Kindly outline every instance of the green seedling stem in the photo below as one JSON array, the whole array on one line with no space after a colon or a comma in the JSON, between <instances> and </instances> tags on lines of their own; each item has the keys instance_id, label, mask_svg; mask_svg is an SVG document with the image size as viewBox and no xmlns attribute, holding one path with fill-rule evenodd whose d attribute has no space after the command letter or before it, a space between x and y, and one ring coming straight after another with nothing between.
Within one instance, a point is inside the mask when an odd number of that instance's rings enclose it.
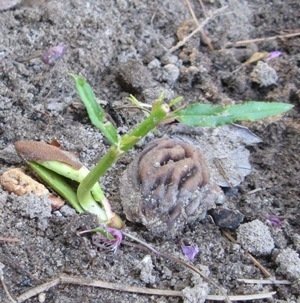
<instances>
[{"instance_id":1,"label":"green seedling stem","mask_svg":"<svg viewBox=\"0 0 300 303\"><path fill-rule=\"evenodd\" d=\"M100 177L104 175L109 168L126 152L132 148L139 140L145 136L152 130L162 121L166 118L169 112L169 106L163 103L163 99L158 99L153 105L152 110L149 116L128 134L125 135L120 138L118 145L113 145L90 172L83 180L80 184L78 188L77 193L78 199L81 205L85 205L88 200L88 194Z\"/></svg>"},{"instance_id":2,"label":"green seedling stem","mask_svg":"<svg viewBox=\"0 0 300 303\"><path fill-rule=\"evenodd\" d=\"M75 210L80 213L87 212L93 213L99 218L100 222L107 222L112 216L112 214L109 203L109 212L107 213L105 208L102 208L95 200L90 191L87 194L86 203L83 205L81 205L73 188L64 177L54 170L52 169L58 167L60 172L61 168L61 165L74 170L69 166L57 161L44 161L48 163L48 167L43 166L44 162L41 164L37 162L28 161L29 166L34 170L45 183L50 185L52 189L53 189L70 203ZM69 179L74 180L74 177L73 179L69 177ZM111 214L110 218L108 215ZM106 200L104 196L104 201Z\"/></svg>"},{"instance_id":3,"label":"green seedling stem","mask_svg":"<svg viewBox=\"0 0 300 303\"><path fill-rule=\"evenodd\" d=\"M85 177L91 172L83 165L80 169L76 169L67 164L57 161L43 161L41 164L42 166L47 168L52 171L56 172L56 173L69 179L75 181L79 183L83 181ZM107 215L101 214L101 219L110 219L113 215L110 205L107 200L98 182L96 182L92 187L90 191L91 195L88 192L88 204L86 203L81 206L85 209L87 208L90 209L95 209L96 207L94 204L93 200L99 202L104 209L106 214Z\"/></svg>"}]
</instances>

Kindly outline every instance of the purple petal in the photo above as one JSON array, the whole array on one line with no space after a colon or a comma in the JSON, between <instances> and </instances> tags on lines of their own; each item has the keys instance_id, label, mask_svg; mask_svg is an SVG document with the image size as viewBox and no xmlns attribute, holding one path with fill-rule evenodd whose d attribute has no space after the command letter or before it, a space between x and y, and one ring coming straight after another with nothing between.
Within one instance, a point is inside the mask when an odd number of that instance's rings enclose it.
<instances>
[{"instance_id":1,"label":"purple petal","mask_svg":"<svg viewBox=\"0 0 300 303\"><path fill-rule=\"evenodd\" d=\"M190 260L191 261L193 261L199 252L200 251L198 245L182 245L181 247L182 251L186 258Z\"/></svg>"},{"instance_id":2,"label":"purple petal","mask_svg":"<svg viewBox=\"0 0 300 303\"><path fill-rule=\"evenodd\" d=\"M60 59L64 54L66 50L66 46L61 43L56 46L51 47L48 49L43 53L41 58L44 63L48 65L54 65L56 61Z\"/></svg>"},{"instance_id":3,"label":"purple petal","mask_svg":"<svg viewBox=\"0 0 300 303\"><path fill-rule=\"evenodd\" d=\"M121 243L123 239L123 235L121 231L117 229L109 227L108 226L107 230L115 239L114 241L117 245L118 247Z\"/></svg>"},{"instance_id":4,"label":"purple petal","mask_svg":"<svg viewBox=\"0 0 300 303\"><path fill-rule=\"evenodd\" d=\"M276 215L271 215L273 214L269 215L268 215L266 219L266 222L270 225L276 228L281 228L283 226L283 222L284 220L278 216Z\"/></svg>"},{"instance_id":5,"label":"purple petal","mask_svg":"<svg viewBox=\"0 0 300 303\"><path fill-rule=\"evenodd\" d=\"M273 51L272 53L271 51L266 59L268 61L276 58L282 55L282 52L278 51Z\"/></svg>"},{"instance_id":6,"label":"purple petal","mask_svg":"<svg viewBox=\"0 0 300 303\"><path fill-rule=\"evenodd\" d=\"M123 239L123 235L121 231L117 229L108 227L105 228L105 229L107 233L111 236L113 236L113 239L108 238L108 237L101 233L96 233L92 235L92 241L95 246L106 251L112 251L115 253L120 245Z\"/></svg>"}]
</instances>

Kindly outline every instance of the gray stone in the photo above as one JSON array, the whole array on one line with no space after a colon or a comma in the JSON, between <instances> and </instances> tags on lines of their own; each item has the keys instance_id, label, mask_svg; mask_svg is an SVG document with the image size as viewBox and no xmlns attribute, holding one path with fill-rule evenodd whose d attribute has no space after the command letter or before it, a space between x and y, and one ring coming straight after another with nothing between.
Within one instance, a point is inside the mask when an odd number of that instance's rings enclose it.
<instances>
[{"instance_id":1,"label":"gray stone","mask_svg":"<svg viewBox=\"0 0 300 303\"><path fill-rule=\"evenodd\" d=\"M250 75L252 81L259 84L262 87L267 87L276 84L278 79L277 72L265 62L259 61L254 69Z\"/></svg>"},{"instance_id":2,"label":"gray stone","mask_svg":"<svg viewBox=\"0 0 300 303\"><path fill-rule=\"evenodd\" d=\"M184 301L182 302L187 303L204 303L209 293L209 287L207 283L201 282L203 283L198 283L193 287L187 287L182 290L183 297Z\"/></svg>"},{"instance_id":3,"label":"gray stone","mask_svg":"<svg viewBox=\"0 0 300 303\"><path fill-rule=\"evenodd\" d=\"M61 207L59 211L64 217L68 217L72 216L76 214L76 212L73 208L68 205L65 205Z\"/></svg>"},{"instance_id":4,"label":"gray stone","mask_svg":"<svg viewBox=\"0 0 300 303\"><path fill-rule=\"evenodd\" d=\"M281 250L281 251L278 255L275 261L278 266L277 272L284 275L289 279L294 280L300 279L300 260L299 256L296 251L290 248L288 248Z\"/></svg>"},{"instance_id":5,"label":"gray stone","mask_svg":"<svg viewBox=\"0 0 300 303\"><path fill-rule=\"evenodd\" d=\"M155 277L152 273L153 269L153 263L150 255L146 255L143 259L138 265L137 267L140 269L140 278L143 282L152 284L155 283Z\"/></svg>"},{"instance_id":6,"label":"gray stone","mask_svg":"<svg viewBox=\"0 0 300 303\"><path fill-rule=\"evenodd\" d=\"M15 205L19 208L18 209L24 217L28 217L31 219L37 219L37 227L42 230L46 230L48 226L48 221L51 216L52 216L51 212L52 210L51 206L51 202L47 197L43 196L44 197L40 197L33 195L26 195L24 196L16 197L15 201Z\"/></svg>"},{"instance_id":7,"label":"gray stone","mask_svg":"<svg viewBox=\"0 0 300 303\"><path fill-rule=\"evenodd\" d=\"M269 255L275 247L274 242L269 229L268 226L259 220L255 220L248 223L243 224L238 228L237 235L237 239L244 249L255 255Z\"/></svg>"},{"instance_id":8,"label":"gray stone","mask_svg":"<svg viewBox=\"0 0 300 303\"><path fill-rule=\"evenodd\" d=\"M148 68L151 69L155 69L160 67L161 66L161 62L156 58L154 59L150 62L148 64Z\"/></svg>"},{"instance_id":9,"label":"gray stone","mask_svg":"<svg viewBox=\"0 0 300 303\"><path fill-rule=\"evenodd\" d=\"M221 228L225 228L233 230L237 229L240 224L243 220L244 219L244 215L240 212L237 210L228 209L224 208L217 208L210 210L209 213L213 218L215 222L215 224Z\"/></svg>"},{"instance_id":10,"label":"gray stone","mask_svg":"<svg viewBox=\"0 0 300 303\"><path fill-rule=\"evenodd\" d=\"M176 65L172 64L168 64L164 66L164 70L163 77L166 82L170 85L174 85L178 78L179 78L180 72L179 68Z\"/></svg>"},{"instance_id":11,"label":"gray stone","mask_svg":"<svg viewBox=\"0 0 300 303\"><path fill-rule=\"evenodd\" d=\"M131 93L135 94L142 93L143 90L150 87L154 87L155 83L149 70L139 61L135 60L131 60L127 62L119 65L117 78L119 83L123 89Z\"/></svg>"}]
</instances>

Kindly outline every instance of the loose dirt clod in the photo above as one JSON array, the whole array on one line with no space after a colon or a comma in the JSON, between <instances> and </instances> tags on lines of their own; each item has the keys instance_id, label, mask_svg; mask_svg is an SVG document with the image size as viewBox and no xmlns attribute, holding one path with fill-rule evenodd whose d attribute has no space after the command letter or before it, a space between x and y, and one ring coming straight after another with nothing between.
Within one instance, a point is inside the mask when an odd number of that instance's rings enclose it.
<instances>
[{"instance_id":1,"label":"loose dirt clod","mask_svg":"<svg viewBox=\"0 0 300 303\"><path fill-rule=\"evenodd\" d=\"M223 200L223 192L219 187L210 181L208 168L205 160L200 151L191 145L175 139L159 139L150 143L144 150L131 164L124 174L121 181L121 195L123 207L128 220L135 222L140 222L146 226L151 232L157 235L164 235L168 237L173 237L178 231L182 229L187 222L192 222L200 218L204 218L207 210L214 207L216 200Z\"/></svg>"},{"instance_id":2,"label":"loose dirt clod","mask_svg":"<svg viewBox=\"0 0 300 303\"><path fill-rule=\"evenodd\" d=\"M300 279L300 258L296 251L290 248L287 248L282 250L279 254L276 259L276 262L279 266L280 267L276 270L280 273L286 275L289 279L293 280Z\"/></svg>"},{"instance_id":3,"label":"loose dirt clod","mask_svg":"<svg viewBox=\"0 0 300 303\"><path fill-rule=\"evenodd\" d=\"M271 253L275 246L274 241L270 232L269 228L263 223L259 220L255 220L248 223L243 224L239 227L237 235L238 241L242 246L246 250L255 255L267 255Z\"/></svg>"}]
</instances>

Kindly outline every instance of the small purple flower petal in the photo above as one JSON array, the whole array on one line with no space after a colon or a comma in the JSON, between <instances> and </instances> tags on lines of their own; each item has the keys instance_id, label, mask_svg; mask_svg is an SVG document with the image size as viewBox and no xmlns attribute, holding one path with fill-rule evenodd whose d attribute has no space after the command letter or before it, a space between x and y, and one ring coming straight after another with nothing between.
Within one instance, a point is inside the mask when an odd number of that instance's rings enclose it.
<instances>
[{"instance_id":1,"label":"small purple flower petal","mask_svg":"<svg viewBox=\"0 0 300 303\"><path fill-rule=\"evenodd\" d=\"M61 43L56 46L51 47L48 49L43 53L41 58L44 63L48 65L54 65L56 61L60 59L64 54L66 50L66 46Z\"/></svg>"},{"instance_id":2,"label":"small purple flower petal","mask_svg":"<svg viewBox=\"0 0 300 303\"><path fill-rule=\"evenodd\" d=\"M266 217L266 222L270 225L276 228L280 228L282 227L284 222L283 218L278 217L280 216L274 215L271 214Z\"/></svg>"},{"instance_id":3,"label":"small purple flower petal","mask_svg":"<svg viewBox=\"0 0 300 303\"><path fill-rule=\"evenodd\" d=\"M200 251L198 245L182 245L181 247L182 251L186 258L190 260L190 261L194 261L195 257L197 256Z\"/></svg>"},{"instance_id":4,"label":"small purple flower petal","mask_svg":"<svg viewBox=\"0 0 300 303\"><path fill-rule=\"evenodd\" d=\"M117 229L108 227L106 229L108 236L105 236L105 235L101 233L97 233L92 235L92 240L93 244L99 248L103 249L107 251L112 251L115 253L120 245L123 239L123 235L121 231ZM109 236L111 236L115 239L109 239Z\"/></svg>"},{"instance_id":5,"label":"small purple flower petal","mask_svg":"<svg viewBox=\"0 0 300 303\"><path fill-rule=\"evenodd\" d=\"M123 235L121 231L117 229L109 227L108 226L107 231L116 239L114 240L118 247L121 243L123 239Z\"/></svg>"},{"instance_id":6,"label":"small purple flower petal","mask_svg":"<svg viewBox=\"0 0 300 303\"><path fill-rule=\"evenodd\" d=\"M278 51L272 51L274 52L270 52L266 59L268 61L276 58L282 55L282 52Z\"/></svg>"}]
</instances>

